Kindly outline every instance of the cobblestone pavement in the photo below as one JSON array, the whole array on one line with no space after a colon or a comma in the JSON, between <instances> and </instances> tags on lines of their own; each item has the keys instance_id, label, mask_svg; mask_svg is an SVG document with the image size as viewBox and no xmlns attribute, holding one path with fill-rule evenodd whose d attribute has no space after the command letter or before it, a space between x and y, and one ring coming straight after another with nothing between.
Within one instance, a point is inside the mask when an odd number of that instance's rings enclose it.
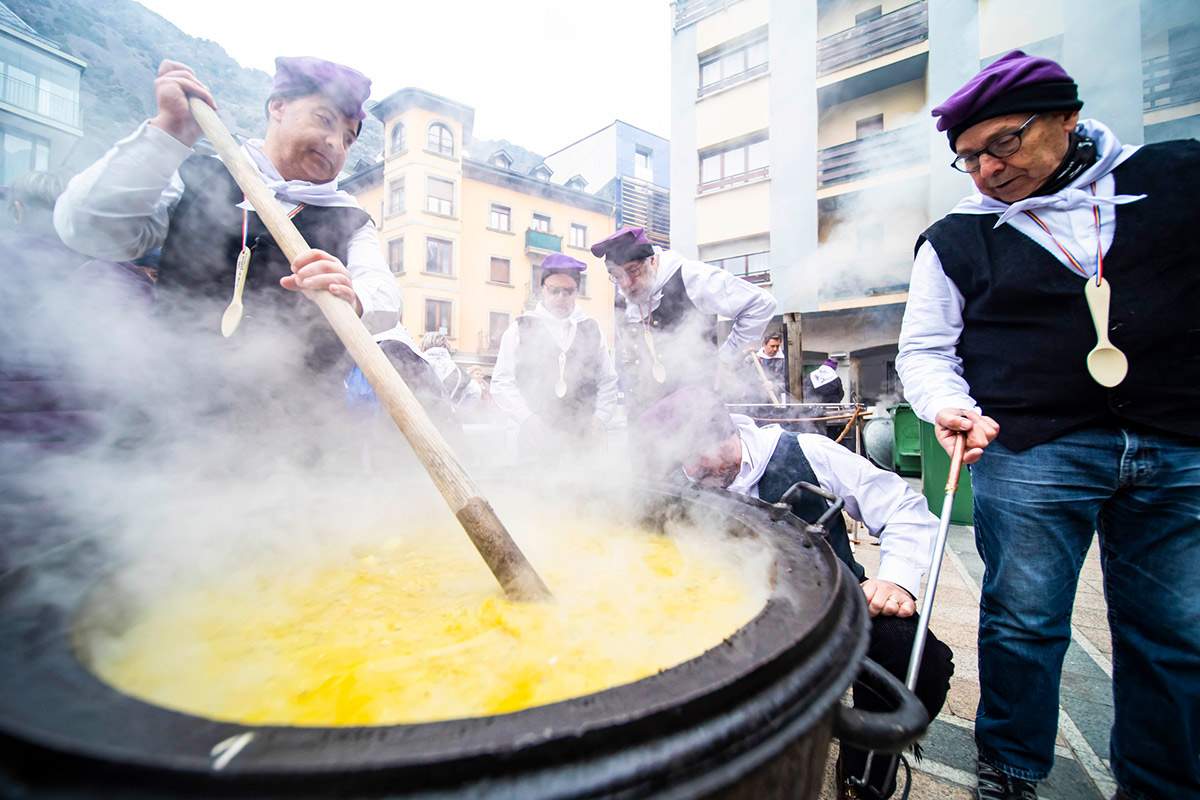
<instances>
[{"instance_id":1,"label":"cobblestone pavement","mask_svg":"<svg viewBox=\"0 0 1200 800\"><path fill-rule=\"evenodd\" d=\"M964 799L973 797L975 754L973 723L979 695L977 656L978 597L983 568L975 550L972 528L954 525L951 530L931 621L931 629L954 650L955 671L946 705L921 742L925 758L919 763L913 762L912 800ZM1107 800L1116 789L1108 765L1108 733L1112 723L1111 668L1111 643L1107 627L1098 552L1094 543L1083 567L1073 618L1073 638L1065 661L1060 704L1056 763L1049 779L1038 785L1041 800ZM870 575L877 566L879 549L876 541L864 535L854 553ZM821 798L833 798L832 754Z\"/></svg>"}]
</instances>

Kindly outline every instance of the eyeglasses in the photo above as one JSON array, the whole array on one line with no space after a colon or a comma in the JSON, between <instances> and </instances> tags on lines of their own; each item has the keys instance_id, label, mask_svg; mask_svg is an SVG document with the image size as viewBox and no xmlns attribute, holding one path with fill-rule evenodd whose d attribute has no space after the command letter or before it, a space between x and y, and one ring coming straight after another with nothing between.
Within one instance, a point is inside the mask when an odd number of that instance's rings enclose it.
<instances>
[{"instance_id":1,"label":"eyeglasses","mask_svg":"<svg viewBox=\"0 0 1200 800\"><path fill-rule=\"evenodd\" d=\"M557 287L543 286L543 292L553 297L567 297L574 296L577 292L577 287L565 287L561 288Z\"/></svg>"},{"instance_id":2,"label":"eyeglasses","mask_svg":"<svg viewBox=\"0 0 1200 800\"><path fill-rule=\"evenodd\" d=\"M999 136L994 139L983 149L959 156L950 163L954 169L968 174L978 172L981 167L980 158L984 153L998 159L1010 157L1020 150L1024 133L1039 114L1033 114L1016 130Z\"/></svg>"},{"instance_id":3,"label":"eyeglasses","mask_svg":"<svg viewBox=\"0 0 1200 800\"><path fill-rule=\"evenodd\" d=\"M624 275L629 281L635 281L645 274L647 265L647 260L643 260L636 262L632 267L618 266L612 266L608 267L608 273L610 278L613 283L618 283L621 275Z\"/></svg>"}]
</instances>

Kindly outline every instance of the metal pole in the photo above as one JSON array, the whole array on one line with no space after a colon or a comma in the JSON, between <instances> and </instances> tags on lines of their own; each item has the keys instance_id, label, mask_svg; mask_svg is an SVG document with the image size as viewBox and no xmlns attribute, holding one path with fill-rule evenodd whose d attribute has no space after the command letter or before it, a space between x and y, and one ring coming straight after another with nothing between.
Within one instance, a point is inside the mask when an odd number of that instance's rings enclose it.
<instances>
[{"instance_id":1,"label":"metal pole","mask_svg":"<svg viewBox=\"0 0 1200 800\"><path fill-rule=\"evenodd\" d=\"M957 490L965 447L965 435L959 432L956 436L945 492L937 536L933 549L931 564L921 608L919 622L910 657L906 679L906 684L910 691L915 690L920 664L923 654L938 580L944 556L944 551L951 519L954 498Z\"/></svg>"},{"instance_id":2,"label":"metal pole","mask_svg":"<svg viewBox=\"0 0 1200 800\"><path fill-rule=\"evenodd\" d=\"M915 692L920 666L927 637L930 619L943 559L955 494L957 490L966 440L965 434L957 433L955 441L937 534L931 555L931 563L920 611L918 625L910 655L905 682L908 689ZM875 752L871 751L867 756L860 781L863 786L868 783ZM898 757L893 755L890 760L895 763Z\"/></svg>"}]
</instances>

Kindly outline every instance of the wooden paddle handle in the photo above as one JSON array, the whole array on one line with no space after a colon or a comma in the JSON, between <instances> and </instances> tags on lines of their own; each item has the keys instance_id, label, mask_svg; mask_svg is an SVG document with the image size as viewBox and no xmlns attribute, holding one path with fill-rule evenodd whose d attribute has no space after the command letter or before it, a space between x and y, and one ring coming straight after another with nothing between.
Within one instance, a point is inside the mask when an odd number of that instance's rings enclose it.
<instances>
[{"instance_id":1,"label":"wooden paddle handle","mask_svg":"<svg viewBox=\"0 0 1200 800\"><path fill-rule=\"evenodd\" d=\"M750 356L762 383L767 392L772 404L778 406L782 404L774 389L773 385L766 374L764 369L758 359L756 353L751 353Z\"/></svg>"},{"instance_id":2,"label":"wooden paddle handle","mask_svg":"<svg viewBox=\"0 0 1200 800\"><path fill-rule=\"evenodd\" d=\"M966 444L966 434L961 432L956 434L946 486L946 494L952 494L956 492L959 480Z\"/></svg>"},{"instance_id":3,"label":"wooden paddle handle","mask_svg":"<svg viewBox=\"0 0 1200 800\"><path fill-rule=\"evenodd\" d=\"M349 304L327 291L304 291L305 296L316 304L375 391L376 396L403 433L452 511L511 600L548 600L550 593L486 500L482 496L416 398ZM196 121L288 260L292 261L310 248L238 145L214 110L200 99L189 98L189 107Z\"/></svg>"}]
</instances>

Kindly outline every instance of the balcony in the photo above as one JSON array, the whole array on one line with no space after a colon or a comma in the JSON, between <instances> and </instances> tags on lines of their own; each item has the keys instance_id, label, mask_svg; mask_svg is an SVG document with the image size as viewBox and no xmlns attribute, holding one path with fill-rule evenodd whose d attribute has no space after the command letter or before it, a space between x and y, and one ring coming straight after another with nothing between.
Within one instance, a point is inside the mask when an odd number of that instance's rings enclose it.
<instances>
[{"instance_id":1,"label":"balcony","mask_svg":"<svg viewBox=\"0 0 1200 800\"><path fill-rule=\"evenodd\" d=\"M921 0L865 23L823 38L817 43L817 76L821 77L871 60L926 40L928 36L927 0Z\"/></svg>"},{"instance_id":2,"label":"balcony","mask_svg":"<svg viewBox=\"0 0 1200 800\"><path fill-rule=\"evenodd\" d=\"M77 129L80 124L79 104L77 98L60 95L11 76L5 76L0 84L0 100L18 108L26 110L36 115Z\"/></svg>"},{"instance_id":3,"label":"balcony","mask_svg":"<svg viewBox=\"0 0 1200 800\"><path fill-rule=\"evenodd\" d=\"M926 163L929 154L927 138L921 125L910 125L841 144L825 148L818 152L817 188L824 188L869 177L874 174Z\"/></svg>"},{"instance_id":4,"label":"balcony","mask_svg":"<svg viewBox=\"0 0 1200 800\"><path fill-rule=\"evenodd\" d=\"M738 0L674 0L674 31L679 30L693 24L706 17L723 10Z\"/></svg>"},{"instance_id":5,"label":"balcony","mask_svg":"<svg viewBox=\"0 0 1200 800\"><path fill-rule=\"evenodd\" d=\"M632 226L643 227L651 241L664 247L669 246L670 224L670 199L668 190L648 182L628 177L618 177L615 193L618 214L617 227Z\"/></svg>"},{"instance_id":6,"label":"balcony","mask_svg":"<svg viewBox=\"0 0 1200 800\"><path fill-rule=\"evenodd\" d=\"M1145 112L1150 112L1200 101L1200 47L1172 52L1164 56L1147 59L1143 62L1143 108Z\"/></svg>"},{"instance_id":7,"label":"balcony","mask_svg":"<svg viewBox=\"0 0 1200 800\"><path fill-rule=\"evenodd\" d=\"M554 253L561 252L561 236L548 233L532 229L527 229L525 237L525 246L527 251L546 253Z\"/></svg>"}]
</instances>

